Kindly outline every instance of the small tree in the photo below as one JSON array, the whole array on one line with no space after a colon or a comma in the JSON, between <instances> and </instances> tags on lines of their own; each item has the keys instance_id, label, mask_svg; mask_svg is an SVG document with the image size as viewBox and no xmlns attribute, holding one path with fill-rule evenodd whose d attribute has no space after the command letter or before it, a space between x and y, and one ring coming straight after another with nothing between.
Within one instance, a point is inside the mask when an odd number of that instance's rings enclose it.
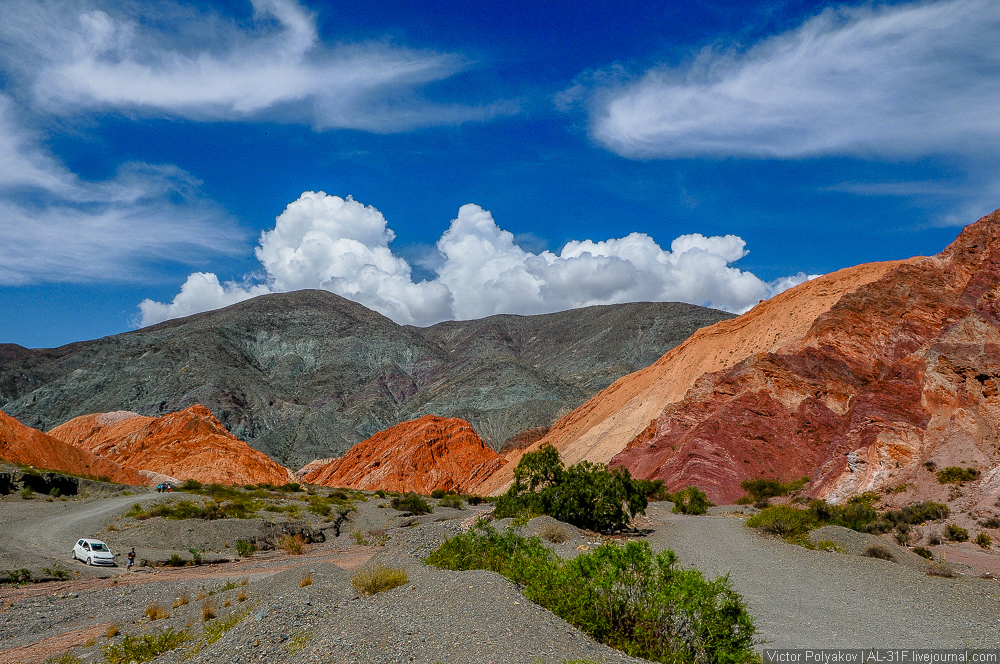
<instances>
[{"instance_id":1,"label":"small tree","mask_svg":"<svg viewBox=\"0 0 1000 664\"><path fill-rule=\"evenodd\" d=\"M644 512L647 505L648 483L633 479L626 468L617 468L609 471L604 465L584 461L565 469L557 450L550 445L544 445L540 450L523 456L514 472L514 481L506 494L497 501L494 515L501 518L526 514L548 515L576 526L602 532L615 532L627 528L633 517Z\"/></svg>"}]
</instances>

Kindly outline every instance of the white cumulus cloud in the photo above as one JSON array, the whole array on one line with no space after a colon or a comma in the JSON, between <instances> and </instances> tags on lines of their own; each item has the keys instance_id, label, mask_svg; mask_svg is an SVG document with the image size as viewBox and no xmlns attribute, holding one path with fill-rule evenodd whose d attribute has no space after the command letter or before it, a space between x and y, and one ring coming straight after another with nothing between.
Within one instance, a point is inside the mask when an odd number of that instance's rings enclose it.
<instances>
[{"instance_id":1,"label":"white cumulus cloud","mask_svg":"<svg viewBox=\"0 0 1000 664\"><path fill-rule=\"evenodd\" d=\"M51 112L69 113L90 109L121 109L134 113L164 114L201 120L237 120L258 117L309 123L318 128L342 127L382 132L484 119L517 111L514 103L496 102L480 105L434 103L418 95L420 86L446 79L468 68L470 63L460 55L373 42L354 44L325 44L319 36L315 16L293 0L252 0L253 21L249 24L173 2L68 2L64 0L11 0L0 5L0 41L11 45L0 53L10 71L17 73L39 107Z\"/></svg>"},{"instance_id":2,"label":"white cumulus cloud","mask_svg":"<svg viewBox=\"0 0 1000 664\"><path fill-rule=\"evenodd\" d=\"M675 238L669 250L663 249L650 236L636 232L618 239L572 241L559 252L532 253L520 247L511 233L499 227L489 212L474 204L464 205L436 244L440 258L434 279L414 282L410 264L389 249L394 236L381 212L360 202L318 192L306 192L277 217L274 229L262 233L256 254L265 276L261 283L221 283L215 274L199 272L191 275L171 303L144 300L139 306L143 326L224 306L262 294L308 288L325 289L365 305L403 324L428 325L442 320L477 318L499 313L538 314L591 305L640 301L683 301L739 312L810 277L800 273L770 283L730 265L747 254L744 240L734 235L707 237L696 233Z\"/></svg>"},{"instance_id":3,"label":"white cumulus cloud","mask_svg":"<svg viewBox=\"0 0 1000 664\"><path fill-rule=\"evenodd\" d=\"M560 97L561 104L585 97L591 116L591 136L611 150L630 157L668 157L706 155L793 158L830 155L907 157L928 154L993 154L1000 143L1000 50L994 47L1000 33L1000 4L993 0L943 0L908 3L831 7L792 30L765 39L746 49L707 48L686 65L653 67L634 80L611 84L581 82Z\"/></svg>"}]
</instances>

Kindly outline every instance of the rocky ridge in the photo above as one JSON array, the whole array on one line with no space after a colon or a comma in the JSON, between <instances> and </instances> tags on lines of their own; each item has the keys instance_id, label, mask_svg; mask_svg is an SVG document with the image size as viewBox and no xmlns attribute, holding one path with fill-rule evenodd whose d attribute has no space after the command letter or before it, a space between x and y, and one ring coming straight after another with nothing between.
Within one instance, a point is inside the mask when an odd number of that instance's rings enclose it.
<instances>
[{"instance_id":1,"label":"rocky ridge","mask_svg":"<svg viewBox=\"0 0 1000 664\"><path fill-rule=\"evenodd\" d=\"M112 482L137 485L144 483L144 478L133 470L127 469L115 462L85 450L74 447L57 438L26 426L0 411L0 459L13 463L30 466L40 469L59 471L96 478L103 477Z\"/></svg>"},{"instance_id":2,"label":"rocky ridge","mask_svg":"<svg viewBox=\"0 0 1000 664\"><path fill-rule=\"evenodd\" d=\"M468 423L456 418L444 418L427 415L416 420L405 422L380 433L353 447L342 457L323 463L313 463L303 469L305 482L328 486L370 490L379 489L397 492L414 492L426 495L436 490L463 492L487 478L503 464L502 458L485 444Z\"/></svg>"},{"instance_id":3,"label":"rocky ridge","mask_svg":"<svg viewBox=\"0 0 1000 664\"><path fill-rule=\"evenodd\" d=\"M110 460L123 467L152 477L156 474L178 479L232 485L265 484L281 485L293 480L293 475L286 469L228 432L205 406L196 405L158 418L146 417L124 411L86 415L71 420L49 431L48 435L87 452Z\"/></svg>"},{"instance_id":4,"label":"rocky ridge","mask_svg":"<svg viewBox=\"0 0 1000 664\"><path fill-rule=\"evenodd\" d=\"M805 333L816 318L830 309L843 295L877 279L901 263L885 262L856 266L818 277L759 304L741 316L703 328L649 366L619 379L555 423L546 435L523 450L512 450L504 467L478 488L481 492L494 493L504 490L513 478L513 471L522 453L537 450L541 444L550 444L557 448L568 465L584 460L607 463L632 441L646 433L651 423L671 404L679 401L702 375L732 367L757 353L768 352Z\"/></svg>"},{"instance_id":5,"label":"rocky ridge","mask_svg":"<svg viewBox=\"0 0 1000 664\"><path fill-rule=\"evenodd\" d=\"M898 264L864 284L843 294L828 310L814 317L806 329L725 369L702 375L684 397L663 409L611 464L627 467L640 477L661 478L674 488L689 482L703 487L715 500L728 501L742 494L738 484L745 478L776 477L785 481L804 476L811 478L811 494L835 501L866 491L886 491L906 486L899 500L954 499L963 493L936 481L933 471L952 465L980 470L980 479L969 486L963 510L990 510L1000 495L1000 294L1000 210L965 228L954 242L937 256L914 258ZM805 302L806 289L785 293L785 307L794 310Z\"/></svg>"}]
</instances>

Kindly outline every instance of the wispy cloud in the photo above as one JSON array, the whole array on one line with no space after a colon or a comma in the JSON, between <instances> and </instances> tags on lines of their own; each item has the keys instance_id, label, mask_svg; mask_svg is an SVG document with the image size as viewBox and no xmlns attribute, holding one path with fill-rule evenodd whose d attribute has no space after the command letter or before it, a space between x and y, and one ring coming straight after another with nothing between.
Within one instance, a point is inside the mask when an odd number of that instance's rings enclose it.
<instances>
[{"instance_id":1,"label":"wispy cloud","mask_svg":"<svg viewBox=\"0 0 1000 664\"><path fill-rule=\"evenodd\" d=\"M171 3L108 3L104 8L59 0L44 2L11 0L0 9L0 36L11 46L4 50L8 68L17 71L39 107L58 114L88 109L120 109L133 113L161 114L203 120L238 120L263 117L311 124L318 128L353 128L379 132L397 131L422 126L455 124L517 112L516 103L503 101L476 105L436 103L419 95L421 86L452 77L472 64L457 54L407 48L386 43L326 44L319 37L315 16L292 0L253 0L254 17L250 26L205 10L202 14L189 7Z\"/></svg>"},{"instance_id":2,"label":"wispy cloud","mask_svg":"<svg viewBox=\"0 0 1000 664\"><path fill-rule=\"evenodd\" d=\"M132 163L123 165L113 179L95 182L83 181L42 148L36 135L22 126L15 117L16 109L9 98L0 93L0 285L46 282L132 281L150 278L155 263L170 262L191 264L212 254L242 252L248 244L229 215L198 195L197 181L177 167Z\"/></svg>"},{"instance_id":3,"label":"wispy cloud","mask_svg":"<svg viewBox=\"0 0 1000 664\"><path fill-rule=\"evenodd\" d=\"M612 150L627 157L734 156L797 158L830 155L901 157L930 154L992 154L1000 144L1000 50L994 47L1000 31L1000 4L992 0L945 0L904 4L829 8L792 30L768 38L748 48L708 48L684 65L655 67L632 79L615 70L583 78L557 100L563 107L575 100L588 106L592 138Z\"/></svg>"},{"instance_id":4,"label":"wispy cloud","mask_svg":"<svg viewBox=\"0 0 1000 664\"><path fill-rule=\"evenodd\" d=\"M518 244L513 234L499 227L489 212L474 204L464 205L436 244L438 255L432 279L414 282L410 264L388 247L395 236L383 215L373 207L320 192L305 192L277 218L274 229L262 233L256 254L267 280L257 283L222 283L214 273L192 273L172 302L143 301L140 306L142 324L146 325L227 305L265 293L308 288L326 289L361 303L401 323L425 325L448 319L471 319L498 313L537 314L591 305L639 301L685 301L739 312L808 278L804 273L768 282L730 265L746 255L745 241L734 235L707 237L695 233L675 238L668 251L641 232L602 241L569 241L560 252L530 252Z\"/></svg>"}]
</instances>

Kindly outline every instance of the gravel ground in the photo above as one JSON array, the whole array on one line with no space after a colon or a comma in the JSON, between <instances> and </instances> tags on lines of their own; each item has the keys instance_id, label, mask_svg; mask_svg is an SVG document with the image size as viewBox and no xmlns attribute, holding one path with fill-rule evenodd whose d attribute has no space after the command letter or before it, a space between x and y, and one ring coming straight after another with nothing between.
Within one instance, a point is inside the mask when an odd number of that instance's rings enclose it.
<instances>
[{"instance_id":1,"label":"gravel ground","mask_svg":"<svg viewBox=\"0 0 1000 664\"><path fill-rule=\"evenodd\" d=\"M951 579L927 576L914 567L860 556L811 550L759 535L745 526L742 519L734 516L675 517L661 503L650 508L649 517L661 523L648 539L655 550L674 549L682 564L696 567L710 577L729 573L733 587L745 598L765 647L786 648L921 648L996 647L1000 640L1000 583L970 576Z\"/></svg>"},{"instance_id":2,"label":"gravel ground","mask_svg":"<svg viewBox=\"0 0 1000 664\"><path fill-rule=\"evenodd\" d=\"M292 556L276 551L258 553L249 560L173 570L99 570L104 577L0 590L0 664L38 661L67 650L91 662L109 642L166 628L189 631L193 638L182 648L155 660L162 664L178 664L182 661L245 664L260 662L472 662L559 663L580 658L600 662L639 662L597 643L556 616L524 599L515 584L487 571L452 572L425 566L420 560L438 544L470 527L489 508L437 509L430 516L406 517L375 498L359 505L340 535L308 546L306 556ZM675 549L682 564L696 566L710 578L729 573L733 587L745 597L765 647L995 647L1000 640L1000 584L970 576L948 579L924 576L921 566L900 555L905 565L850 554L874 541L851 531L825 530L820 538L840 543L848 553L812 551L759 535L745 526L741 517L723 510L717 516L693 517L670 514L668 504L652 504L642 525L654 550ZM157 546L156 537L183 538L225 551L224 542L267 526L263 520L204 522L151 520L133 524L114 518L134 503L134 497L116 497L72 503L2 503L0 534L28 527L47 534L19 535L39 552L73 529L117 527L106 535ZM563 532L566 541L546 544L567 559L600 544L601 537L542 516L519 528L526 535ZM405 568L409 583L376 596L359 596L350 583L353 571L367 562ZM231 615L243 618L215 643L206 643L202 611L207 600L221 619ZM161 605L170 617L151 621L144 615L151 603ZM353 532L369 542L387 536L385 546L357 546ZM121 632L110 640L104 634L113 623ZM320 528L323 522L313 519L304 525ZM188 602L175 602L187 592ZM307 575L313 583L300 586Z\"/></svg>"}]
</instances>

